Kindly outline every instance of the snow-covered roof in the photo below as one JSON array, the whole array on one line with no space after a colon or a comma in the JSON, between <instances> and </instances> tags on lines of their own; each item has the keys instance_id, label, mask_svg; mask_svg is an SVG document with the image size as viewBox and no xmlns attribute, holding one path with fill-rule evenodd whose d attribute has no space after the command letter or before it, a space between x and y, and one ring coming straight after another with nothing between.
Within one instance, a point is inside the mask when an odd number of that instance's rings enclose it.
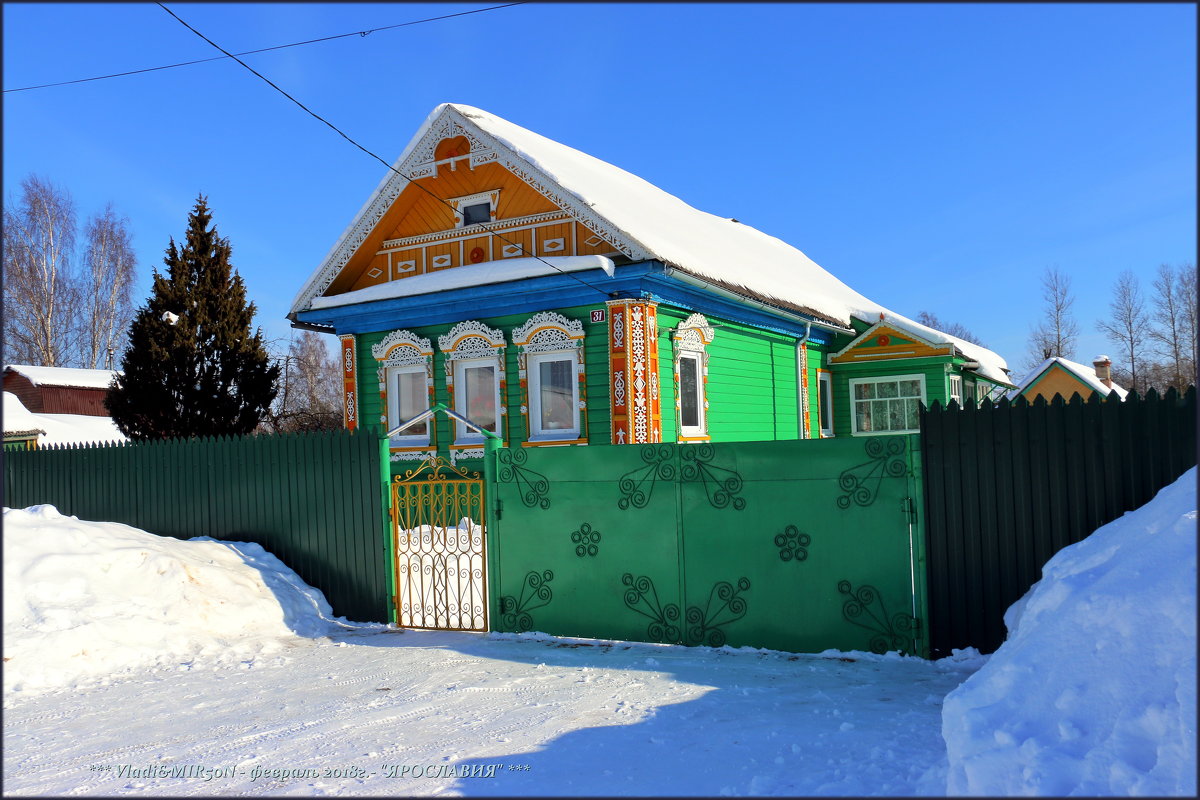
<instances>
[{"instance_id":1,"label":"snow-covered roof","mask_svg":"<svg viewBox=\"0 0 1200 800\"><path fill-rule=\"evenodd\" d=\"M883 313L891 324L939 343L952 343L967 359L979 362L979 373L992 380L1011 385L1005 360L992 351L922 325L893 312L858 293L788 243L736 221L700 211L633 174L481 110L461 104L442 104L433 110L393 166L402 174L423 160L430 145L427 136L453 122L484 147L494 149L502 163L513 163L539 183L563 190L553 192L567 210L592 227L600 226L623 252L637 260L654 259L725 288L849 328L853 317L874 324ZM291 313L312 308L315 296L324 290L365 236L365 231L410 181L391 170L296 298ZM326 298L322 306L343 304Z\"/></svg>"},{"instance_id":2,"label":"snow-covered roof","mask_svg":"<svg viewBox=\"0 0 1200 800\"><path fill-rule=\"evenodd\" d=\"M1015 397L1020 394L1044 374L1052 365L1057 364L1104 397L1114 391L1122 401L1127 397L1127 390L1114 383L1111 388L1104 384L1096 375L1094 369L1061 357L1052 357L1045 360L1033 370L1009 393L1009 397Z\"/></svg>"},{"instance_id":3,"label":"snow-covered roof","mask_svg":"<svg viewBox=\"0 0 1200 800\"><path fill-rule=\"evenodd\" d=\"M38 445L99 443L124 441L128 438L122 434L110 417L72 414L38 414L28 411L15 394L4 391L3 396L4 432L6 436L34 432L39 433Z\"/></svg>"},{"instance_id":4,"label":"snow-covered roof","mask_svg":"<svg viewBox=\"0 0 1200 800\"><path fill-rule=\"evenodd\" d=\"M107 389L117 372L110 370L50 367L9 364L6 368L30 380L33 385L62 387Z\"/></svg>"},{"instance_id":5,"label":"snow-covered roof","mask_svg":"<svg viewBox=\"0 0 1200 800\"><path fill-rule=\"evenodd\" d=\"M3 432L5 436L19 436L33 434L44 434L45 432L38 417L27 410L16 395L10 392L3 392Z\"/></svg>"}]
</instances>

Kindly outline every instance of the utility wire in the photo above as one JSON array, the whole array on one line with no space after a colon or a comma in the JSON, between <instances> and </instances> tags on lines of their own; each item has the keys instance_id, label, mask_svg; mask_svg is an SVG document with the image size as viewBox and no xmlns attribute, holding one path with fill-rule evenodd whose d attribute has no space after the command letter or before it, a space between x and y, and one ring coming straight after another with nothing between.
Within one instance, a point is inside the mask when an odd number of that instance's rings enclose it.
<instances>
[{"instance_id":1,"label":"utility wire","mask_svg":"<svg viewBox=\"0 0 1200 800\"><path fill-rule=\"evenodd\" d=\"M209 44L237 62L301 108L307 113L330 128L357 148L383 165L388 169L401 177L453 211L454 207L427 188L389 164L382 158L359 143L328 121L308 108L270 80L202 34L160 2L159 6L183 25ZM479 222L481 229L507 243L519 247L525 253L558 272L609 298L610 293L590 284L573 274L560 269L537 255L528 251L521 242L515 242Z\"/></svg>"},{"instance_id":2,"label":"utility wire","mask_svg":"<svg viewBox=\"0 0 1200 800\"><path fill-rule=\"evenodd\" d=\"M516 2L507 4L407 22L360 31L324 37L237 53L233 55L208 58L173 64L81 79L3 90L4 93L17 92L61 86L139 74L185 66L224 60L227 57L250 55L355 36L364 38L372 33L473 14L526 4L523 2Z\"/></svg>"}]
</instances>

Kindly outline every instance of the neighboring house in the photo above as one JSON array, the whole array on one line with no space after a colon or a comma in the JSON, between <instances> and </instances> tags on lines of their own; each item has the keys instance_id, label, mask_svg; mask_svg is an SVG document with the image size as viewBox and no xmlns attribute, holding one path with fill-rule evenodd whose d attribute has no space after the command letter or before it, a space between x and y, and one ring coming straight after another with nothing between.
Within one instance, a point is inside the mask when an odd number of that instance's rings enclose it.
<instances>
[{"instance_id":1,"label":"neighboring house","mask_svg":"<svg viewBox=\"0 0 1200 800\"><path fill-rule=\"evenodd\" d=\"M893 313L850 288L789 244L735 221L698 211L632 174L472 107L444 104L435 109L297 296L288 315L294 326L337 334L341 341L346 425L381 424L391 429L441 401L516 446L794 439L916 431L918 404L975 397L1012 387L1004 360L994 353ZM406 430L391 440L393 462L448 452L455 460L482 456L482 437L441 417Z\"/></svg>"},{"instance_id":2,"label":"neighboring house","mask_svg":"<svg viewBox=\"0 0 1200 800\"><path fill-rule=\"evenodd\" d=\"M1078 363L1059 357L1048 358L1036 368L1014 389L1009 394L1010 399L1022 396L1031 402L1040 396L1049 402L1058 394L1068 401L1077 393L1085 400L1097 393L1103 398L1114 392L1123 401L1128 391L1111 381L1111 361L1107 355L1100 355L1094 360L1092 370Z\"/></svg>"},{"instance_id":3,"label":"neighboring house","mask_svg":"<svg viewBox=\"0 0 1200 800\"><path fill-rule=\"evenodd\" d=\"M41 413L99 416L108 417L108 412L103 404L105 396L116 372L109 370L67 368L18 365L6 365L3 374L3 391L15 394L30 412Z\"/></svg>"},{"instance_id":4,"label":"neighboring house","mask_svg":"<svg viewBox=\"0 0 1200 800\"><path fill-rule=\"evenodd\" d=\"M110 418L91 415L46 413L39 414L29 411L15 394L5 391L3 395L4 429L4 446L21 446L30 449L48 445L119 442L127 440Z\"/></svg>"}]
</instances>

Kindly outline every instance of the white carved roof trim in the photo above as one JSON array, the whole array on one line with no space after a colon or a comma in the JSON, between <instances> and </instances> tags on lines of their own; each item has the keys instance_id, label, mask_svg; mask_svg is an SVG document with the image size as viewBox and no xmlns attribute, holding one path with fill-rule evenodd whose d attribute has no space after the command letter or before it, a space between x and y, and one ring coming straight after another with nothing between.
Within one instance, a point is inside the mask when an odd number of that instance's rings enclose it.
<instances>
[{"instance_id":1,"label":"white carved roof trim","mask_svg":"<svg viewBox=\"0 0 1200 800\"><path fill-rule=\"evenodd\" d=\"M512 331L513 343L520 345L527 344L533 336L540 330L548 328L555 328L561 330L569 340L584 339L584 332L582 323L578 320L572 320L556 312L546 311L532 315L525 323Z\"/></svg>"},{"instance_id":2,"label":"white carved roof trim","mask_svg":"<svg viewBox=\"0 0 1200 800\"><path fill-rule=\"evenodd\" d=\"M559 186L546 174L489 135L449 103L435 110L436 118L430 119L417 133L325 258L321 265L303 286L293 302L289 315L308 309L313 299L325 291L374 229L410 181L405 175L418 179L433 174L433 152L438 142L448 137L462 135L471 142L471 165L495 159L529 185L633 260L648 260L654 256L647 248L619 230L596 212L582 199Z\"/></svg>"},{"instance_id":3,"label":"white carved roof trim","mask_svg":"<svg viewBox=\"0 0 1200 800\"><path fill-rule=\"evenodd\" d=\"M373 345L371 349L372 355L376 360L386 360L390 355L392 350L398 347L405 346L415 349L419 355L424 356L432 355L432 347L430 339L419 336L411 331L401 329L390 332L379 342Z\"/></svg>"},{"instance_id":4,"label":"white carved roof trim","mask_svg":"<svg viewBox=\"0 0 1200 800\"><path fill-rule=\"evenodd\" d=\"M492 348L503 348L505 344L503 331L490 328L481 322L473 320L458 322L449 332L438 337L438 346L443 352L450 353L457 351L464 340L472 337L486 340Z\"/></svg>"}]
</instances>

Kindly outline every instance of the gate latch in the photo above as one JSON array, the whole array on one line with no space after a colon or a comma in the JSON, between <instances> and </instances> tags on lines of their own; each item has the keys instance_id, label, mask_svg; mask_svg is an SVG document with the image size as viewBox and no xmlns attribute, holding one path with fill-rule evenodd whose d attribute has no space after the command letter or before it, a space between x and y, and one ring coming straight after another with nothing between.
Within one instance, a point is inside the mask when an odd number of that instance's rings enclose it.
<instances>
[{"instance_id":1,"label":"gate latch","mask_svg":"<svg viewBox=\"0 0 1200 800\"><path fill-rule=\"evenodd\" d=\"M900 500L900 510L907 515L909 519L909 524L916 524L917 520L917 512L916 505L911 497L905 497Z\"/></svg>"}]
</instances>

